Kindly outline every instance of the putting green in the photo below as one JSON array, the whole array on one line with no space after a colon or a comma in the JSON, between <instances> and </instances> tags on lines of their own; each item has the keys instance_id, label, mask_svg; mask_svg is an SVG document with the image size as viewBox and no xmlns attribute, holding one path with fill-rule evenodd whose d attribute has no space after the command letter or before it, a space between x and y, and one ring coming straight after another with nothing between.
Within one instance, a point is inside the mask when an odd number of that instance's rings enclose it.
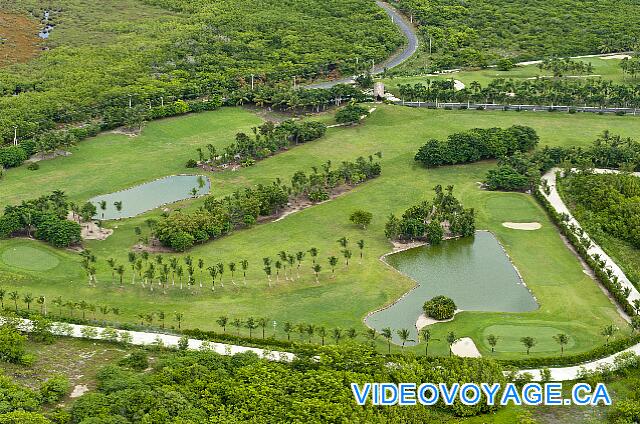
<instances>
[{"instance_id":1,"label":"putting green","mask_svg":"<svg viewBox=\"0 0 640 424\"><path fill-rule=\"evenodd\" d=\"M498 337L498 342L496 346L496 352L525 352L525 349L520 339L528 336L533 337L537 342L535 346L531 349L531 353L560 351L560 345L555 341L553 337L560 333L567 333L555 327L548 326L522 325L492 325L484 329L482 342L486 348L490 350L491 348L486 339L488 335L492 334ZM575 339L570 334L568 343L565 347L565 350L575 345Z\"/></svg>"},{"instance_id":2,"label":"putting green","mask_svg":"<svg viewBox=\"0 0 640 424\"><path fill-rule=\"evenodd\" d=\"M10 247L3 251L0 259L7 265L14 267L32 271L45 271L55 268L60 262L56 256L43 249L26 246L18 246L16 247Z\"/></svg>"}]
</instances>

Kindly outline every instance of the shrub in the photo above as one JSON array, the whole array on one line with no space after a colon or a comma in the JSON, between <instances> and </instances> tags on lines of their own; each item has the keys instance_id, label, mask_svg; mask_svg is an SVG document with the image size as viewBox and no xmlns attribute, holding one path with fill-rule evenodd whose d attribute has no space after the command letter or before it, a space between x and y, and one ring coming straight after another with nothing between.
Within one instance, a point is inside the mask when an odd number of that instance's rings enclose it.
<instances>
[{"instance_id":1,"label":"shrub","mask_svg":"<svg viewBox=\"0 0 640 424\"><path fill-rule=\"evenodd\" d=\"M38 163L39 162L31 162L27 167L28 170L38 170L40 167Z\"/></svg>"},{"instance_id":2,"label":"shrub","mask_svg":"<svg viewBox=\"0 0 640 424\"><path fill-rule=\"evenodd\" d=\"M193 159L189 159L186 163L186 168L196 168L197 166L197 161Z\"/></svg>"},{"instance_id":3,"label":"shrub","mask_svg":"<svg viewBox=\"0 0 640 424\"><path fill-rule=\"evenodd\" d=\"M336 113L335 118L337 123L342 124L350 124L358 122L362 116L367 116L369 113L368 109L362 106L354 104L351 104L341 109Z\"/></svg>"},{"instance_id":4,"label":"shrub","mask_svg":"<svg viewBox=\"0 0 640 424\"><path fill-rule=\"evenodd\" d=\"M53 403L58 401L64 397L69 391L70 386L69 382L66 377L60 376L56 376L49 379L43 383L39 390L42 397L44 403Z\"/></svg>"},{"instance_id":5,"label":"shrub","mask_svg":"<svg viewBox=\"0 0 640 424\"><path fill-rule=\"evenodd\" d=\"M457 307L453 300L445 296L441 295L433 298L426 302L423 306L423 310L426 316L430 317L437 320L444 320L453 318Z\"/></svg>"},{"instance_id":6,"label":"shrub","mask_svg":"<svg viewBox=\"0 0 640 424\"><path fill-rule=\"evenodd\" d=\"M0 147L0 167L8 168L20 166L27 158L27 154L23 148L19 146Z\"/></svg>"},{"instance_id":7,"label":"shrub","mask_svg":"<svg viewBox=\"0 0 640 424\"><path fill-rule=\"evenodd\" d=\"M147 352L143 350L137 350L132 352L127 356L121 359L118 364L122 366L130 368L134 370L141 371L147 369L149 365Z\"/></svg>"},{"instance_id":8,"label":"shrub","mask_svg":"<svg viewBox=\"0 0 640 424\"><path fill-rule=\"evenodd\" d=\"M16 328L6 324L0 327L0 360L12 363L23 364L28 361L26 350L26 345L27 337L20 334Z\"/></svg>"},{"instance_id":9,"label":"shrub","mask_svg":"<svg viewBox=\"0 0 640 424\"><path fill-rule=\"evenodd\" d=\"M373 217L372 213L364 210L359 209L352 212L349 217L350 221L357 225L362 227L364 230L370 224Z\"/></svg>"}]
</instances>

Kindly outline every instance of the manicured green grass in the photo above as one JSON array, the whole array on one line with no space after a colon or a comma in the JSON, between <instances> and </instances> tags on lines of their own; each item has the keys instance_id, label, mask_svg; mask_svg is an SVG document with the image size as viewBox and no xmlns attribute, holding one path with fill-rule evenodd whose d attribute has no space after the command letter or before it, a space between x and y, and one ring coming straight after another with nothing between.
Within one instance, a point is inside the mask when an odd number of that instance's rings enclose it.
<instances>
[{"instance_id":1,"label":"manicured green grass","mask_svg":"<svg viewBox=\"0 0 640 424\"><path fill-rule=\"evenodd\" d=\"M58 258L41 247L36 245L37 246L20 246L12 248L6 248L2 253L0 259L5 265L31 271L45 271L56 267L60 262Z\"/></svg>"},{"instance_id":2,"label":"manicured green grass","mask_svg":"<svg viewBox=\"0 0 640 424\"><path fill-rule=\"evenodd\" d=\"M493 80L499 78L511 78L517 80L554 76L549 70L540 70L537 65L527 65L525 66L519 66L509 71L500 71L495 68L489 68L472 71L462 71L436 76L418 76L386 78L382 79L387 90L393 93L398 93L398 86L402 84L410 84L425 83L426 80L443 79L453 79L461 81L467 86L474 81L478 82L484 87ZM632 78L628 75L624 75L621 68L619 59L585 58L575 60L587 63L591 62L594 68L593 78L601 78L605 80L610 80L616 83L623 83L636 84L640 81L640 77ZM577 76L582 80L587 76Z\"/></svg>"},{"instance_id":3,"label":"manicured green grass","mask_svg":"<svg viewBox=\"0 0 640 424\"><path fill-rule=\"evenodd\" d=\"M360 127L330 129L324 139L299 146L240 171L211 174L214 195L225 195L242 187L279 178L288 179L296 170L309 170L329 159L334 163L382 151L383 175L334 200L289 216L281 221L259 225L193 249L188 253L208 266L247 258L251 264L246 287L237 272L233 286L228 270L224 275L225 287L210 291L205 277L205 287L197 294L174 288L167 294L130 285L131 274L127 266L125 289L113 284L106 260L109 256L126 265L126 253L136 241L134 226L144 226L145 219L159 216L159 210L120 222L107 223L116 232L106 240L85 243L98 256L98 288L88 288L75 253L61 251L61 265L69 268L63 276L50 272L33 272L11 269L11 278L3 278L1 285L35 294L120 307L122 319L139 322L138 313L184 311L183 326L216 329L215 318L222 314L240 318L265 316L277 321L280 336L283 321L365 330L361 321L367 313L395 300L415 284L377 259L392 248L384 236L384 223L389 213L399 213L418 201L432 197L435 184L453 184L462 203L477 210L477 227L495 233L540 304L540 310L528 313L460 313L452 323L434 325L434 337L445 340L447 331L473 338L484 355L489 352L483 341L486 328L496 324L526 326L525 331L515 337L530 336L546 340L548 327L567 333L576 344L567 351L580 352L603 343L600 328L612 322L620 327L624 325L610 301L584 272L575 256L569 251L540 206L526 194L486 192L477 188L492 162L427 170L413 163L414 152L425 140L470 128L520 124L535 127L546 145L586 145L607 127L629 137L640 130L640 121L629 117L535 113L421 110L381 105ZM136 140L107 134L80 144L72 156L43 163L41 171L11 170L2 183L10 203L60 187L80 202L94 195L134 185L159 176L184 171L183 163L193 155L195 146L212 142L221 147L230 142L236 132L258 123L255 116L240 109L224 109L216 112L151 123ZM294 252L314 246L320 250L321 276L318 285L314 280L307 255L299 280L279 282L269 289L262 267L262 257L275 257L280 250ZM341 264L332 280L326 257L341 254L337 239L346 235L356 256L348 270ZM375 219L365 232L348 222L348 214L357 207L372 211ZM522 231L503 228L502 221L542 222L540 231ZM364 262L359 264L355 242L362 238L366 244ZM431 344L430 353L445 354L449 351L444 341ZM500 351L500 344L495 357L522 357L522 351ZM0 247L26 245L29 240L0 241ZM200 207L202 200L190 200L171 207ZM386 350L386 342L378 340L379 347ZM550 354L533 350L531 356ZM423 345L411 349L422 353Z\"/></svg>"},{"instance_id":4,"label":"manicured green grass","mask_svg":"<svg viewBox=\"0 0 640 424\"><path fill-rule=\"evenodd\" d=\"M535 334L536 344L531 350L537 352L559 352L560 348L553 338L555 336L563 332L555 327L548 326L516 325L503 325L499 324L486 327L483 332L484 339L483 341L485 349L491 349L486 340L487 335L493 335L498 337L498 343L496 346L500 351L507 352L524 352L526 351L520 339L531 334ZM573 339L569 338L568 342L565 346L565 349L570 349L575 343Z\"/></svg>"}]
</instances>

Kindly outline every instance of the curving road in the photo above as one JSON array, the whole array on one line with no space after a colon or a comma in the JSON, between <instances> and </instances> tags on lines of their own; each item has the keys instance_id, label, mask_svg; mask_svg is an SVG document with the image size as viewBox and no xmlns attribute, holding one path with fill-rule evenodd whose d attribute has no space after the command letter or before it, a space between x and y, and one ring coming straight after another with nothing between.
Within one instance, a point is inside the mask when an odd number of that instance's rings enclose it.
<instances>
[{"instance_id":1,"label":"curving road","mask_svg":"<svg viewBox=\"0 0 640 424\"><path fill-rule=\"evenodd\" d=\"M376 1L377 5L385 10L385 11L403 33L407 39L407 43L403 49L391 56L385 61L375 65L372 74L381 74L385 69L389 69L397 66L412 56L417 50L419 43L415 29L412 24L407 21L393 6L381 1ZM309 88L327 89L339 84L349 84L354 82L353 77L311 84L304 87Z\"/></svg>"}]
</instances>

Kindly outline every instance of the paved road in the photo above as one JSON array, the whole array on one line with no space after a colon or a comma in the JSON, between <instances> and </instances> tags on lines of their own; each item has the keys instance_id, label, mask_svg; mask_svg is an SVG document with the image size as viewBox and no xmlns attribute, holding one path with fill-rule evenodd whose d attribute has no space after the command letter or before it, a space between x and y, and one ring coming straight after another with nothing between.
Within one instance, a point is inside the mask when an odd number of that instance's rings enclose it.
<instances>
[{"instance_id":1,"label":"paved road","mask_svg":"<svg viewBox=\"0 0 640 424\"><path fill-rule=\"evenodd\" d=\"M414 28L393 6L381 1L376 1L377 5L384 9L393 21L400 29L407 39L407 43L403 50L393 55L383 62L375 65L373 70L373 74L377 74L382 73L385 69L389 69L397 66L402 63L414 54L418 47L418 38ZM355 82L352 77L342 79L312 84L304 88L318 88L327 89L339 84L347 84Z\"/></svg>"}]
</instances>

